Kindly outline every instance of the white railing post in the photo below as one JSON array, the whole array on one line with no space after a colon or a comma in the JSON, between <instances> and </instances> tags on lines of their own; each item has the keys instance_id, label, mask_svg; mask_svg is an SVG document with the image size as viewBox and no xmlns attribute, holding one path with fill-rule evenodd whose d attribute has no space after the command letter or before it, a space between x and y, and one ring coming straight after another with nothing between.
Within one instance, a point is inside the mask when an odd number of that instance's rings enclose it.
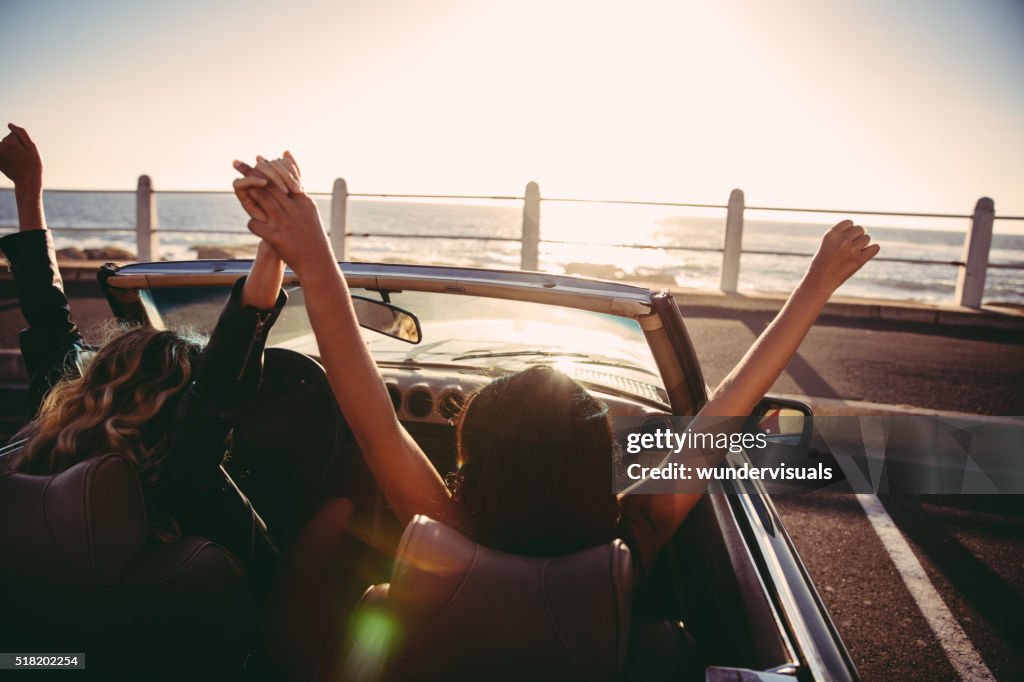
<instances>
[{"instance_id":1,"label":"white railing post","mask_svg":"<svg viewBox=\"0 0 1024 682\"><path fill-rule=\"evenodd\" d=\"M538 183L532 181L527 184L524 195L521 252L521 269L534 271L539 269L540 210L540 195Z\"/></svg>"},{"instance_id":2,"label":"white railing post","mask_svg":"<svg viewBox=\"0 0 1024 682\"><path fill-rule=\"evenodd\" d=\"M346 237L348 229L347 224L348 193L346 181L342 178L337 178L333 185L330 212L330 241L338 262L346 260Z\"/></svg>"},{"instance_id":3,"label":"white railing post","mask_svg":"<svg viewBox=\"0 0 1024 682\"><path fill-rule=\"evenodd\" d=\"M963 264L958 269L955 296L956 303L962 306L979 308L983 299L995 215L993 199L983 196L977 201L971 222L966 233L962 258Z\"/></svg>"},{"instance_id":4,"label":"white railing post","mask_svg":"<svg viewBox=\"0 0 1024 682\"><path fill-rule=\"evenodd\" d=\"M138 177L136 200L136 225L137 259L140 262L159 260L158 219L156 197L150 177L146 174Z\"/></svg>"},{"instance_id":5,"label":"white railing post","mask_svg":"<svg viewBox=\"0 0 1024 682\"><path fill-rule=\"evenodd\" d=\"M720 285L722 291L733 293L737 292L741 252L745 202L743 190L733 189L730 195L727 212Z\"/></svg>"}]
</instances>

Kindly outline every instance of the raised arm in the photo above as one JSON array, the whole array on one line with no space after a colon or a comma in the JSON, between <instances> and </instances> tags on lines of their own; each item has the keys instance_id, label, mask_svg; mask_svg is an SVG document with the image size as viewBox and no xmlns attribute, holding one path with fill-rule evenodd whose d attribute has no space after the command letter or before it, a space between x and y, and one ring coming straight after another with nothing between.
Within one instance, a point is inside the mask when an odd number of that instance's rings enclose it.
<instances>
[{"instance_id":1,"label":"raised arm","mask_svg":"<svg viewBox=\"0 0 1024 682\"><path fill-rule=\"evenodd\" d=\"M0 171L14 183L20 232L46 229L46 225L42 201L42 173L43 167L41 157L35 144L25 129L9 123L10 133L0 141Z\"/></svg>"},{"instance_id":2,"label":"raised arm","mask_svg":"<svg viewBox=\"0 0 1024 682\"><path fill-rule=\"evenodd\" d=\"M82 337L73 321L57 263L52 237L46 226L42 200L42 161L37 147L25 129L9 124L10 133L0 141L0 171L13 181L19 221L19 232L0 238L0 244L13 274L20 306L28 325L20 334L20 344L24 361L30 377L27 416L33 417L49 388L65 375L77 373L79 352L83 350Z\"/></svg>"},{"instance_id":3,"label":"raised arm","mask_svg":"<svg viewBox=\"0 0 1024 682\"><path fill-rule=\"evenodd\" d=\"M878 253L880 246L872 244L864 229L845 219L827 232L807 271L776 317L717 388L690 426L693 431L721 429L722 417L746 417L779 377L827 302L836 289ZM645 480L629 489L621 500L624 522L640 552L643 565L649 568L657 552L669 539L701 497L697 494L644 494Z\"/></svg>"},{"instance_id":4,"label":"raised arm","mask_svg":"<svg viewBox=\"0 0 1024 682\"><path fill-rule=\"evenodd\" d=\"M225 454L225 440L239 417L257 395L262 376L264 347L269 333L288 297L282 289L283 263L272 248L261 242L248 276L233 287L199 361L194 366L192 381L179 402L167 437L165 455L156 489L152 493L188 527L203 528L210 521L204 518L208 511L200 501L211 483L217 482L216 474ZM250 548L238 554L244 559Z\"/></svg>"},{"instance_id":5,"label":"raised arm","mask_svg":"<svg viewBox=\"0 0 1024 682\"><path fill-rule=\"evenodd\" d=\"M429 460L398 420L375 362L364 342L352 304L349 291L322 226L316 204L302 191L297 167L287 151L284 159L270 163L261 159L256 168L273 181L265 187L246 189L247 199L263 213L263 219L252 218L249 229L270 244L294 270L301 280L310 321L319 346L320 355L337 401L378 484L401 522L405 524L416 514L422 513L452 523L458 520L458 505L452 501L445 485Z\"/></svg>"},{"instance_id":6,"label":"raised arm","mask_svg":"<svg viewBox=\"0 0 1024 682\"><path fill-rule=\"evenodd\" d=\"M879 245L870 243L870 238L863 228L847 219L832 227L824 236L820 246L807 271L776 317L717 388L700 414L708 416L747 416L778 378L835 290L879 252Z\"/></svg>"}]
</instances>

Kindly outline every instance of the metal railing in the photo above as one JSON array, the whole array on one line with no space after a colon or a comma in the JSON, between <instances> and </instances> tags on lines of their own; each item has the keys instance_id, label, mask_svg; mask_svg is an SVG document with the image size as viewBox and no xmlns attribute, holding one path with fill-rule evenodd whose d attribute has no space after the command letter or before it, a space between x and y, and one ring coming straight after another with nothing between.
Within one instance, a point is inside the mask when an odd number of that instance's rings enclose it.
<instances>
[{"instance_id":1,"label":"metal railing","mask_svg":"<svg viewBox=\"0 0 1024 682\"><path fill-rule=\"evenodd\" d=\"M522 197L499 196L366 194L348 193L345 181L339 179L335 183L332 195L332 216L331 227L332 243L340 258L344 258L347 238L383 236L394 238L470 239L484 241L515 241L510 238L458 235L433 235L354 233L347 231L347 207L348 198L498 199L523 201L523 218L521 240L521 269L534 271L538 267L540 243L561 244L585 244L581 242L540 238L540 201L726 210L726 229L722 248L618 243L597 245L623 248L673 250L696 252L717 252L723 254L720 278L720 289L731 294L738 290L741 254L807 258L811 254L788 251L742 249L744 215L746 210L831 214L954 219L969 219L970 223L966 232L962 258L958 260L915 259L894 257L877 257L876 261L912 264L954 266L958 268L954 300L958 305L977 308L981 306L988 268L1024 269L1024 265L1009 263L988 263L995 217L994 202L988 197L979 198L972 214L922 213L800 208L768 206L746 206L743 191L736 189L731 192L728 203L723 204L541 197L537 183L529 183ZM1024 216L999 216L1000 220L1024 221Z\"/></svg>"},{"instance_id":2,"label":"metal railing","mask_svg":"<svg viewBox=\"0 0 1024 682\"><path fill-rule=\"evenodd\" d=\"M961 260L945 260L878 257L876 261L936 266L953 266L957 268L955 304L977 308L981 306L988 269L1024 269L1024 265L1013 263L990 263L989 259L995 215L994 201L986 196L978 200L971 214L926 213L761 206L746 206L743 190L733 189L727 204L551 197L542 197L537 182L527 183L523 196L360 193L349 193L345 179L334 180L332 193L309 193L314 196L330 196L329 234L337 257L345 261L348 238L375 238L468 240L484 242L520 242L520 267L525 270L538 270L541 243L569 245L593 245L622 248L721 253L720 289L733 294L738 291L741 254L807 258L811 254L791 251L742 249L744 214L749 210L779 212L969 220ZM595 243L541 238L540 207L542 201L551 202L726 210L725 233L722 248L638 243ZM348 229L348 206L350 198L368 199L486 200L523 202L521 234L517 237L500 237L483 235L352 232ZM157 194L148 175L139 176L136 192L136 227L103 229L110 232L135 232L139 261L154 261L159 251L159 235L163 232L237 235L239 231L173 228L160 230L157 219ZM228 194L220 191L160 190L159 194ZM46 190L55 193L95 193L91 190ZM1024 216L999 216L999 220L1022 221ZM127 194L131 191L103 191L107 194Z\"/></svg>"}]
</instances>

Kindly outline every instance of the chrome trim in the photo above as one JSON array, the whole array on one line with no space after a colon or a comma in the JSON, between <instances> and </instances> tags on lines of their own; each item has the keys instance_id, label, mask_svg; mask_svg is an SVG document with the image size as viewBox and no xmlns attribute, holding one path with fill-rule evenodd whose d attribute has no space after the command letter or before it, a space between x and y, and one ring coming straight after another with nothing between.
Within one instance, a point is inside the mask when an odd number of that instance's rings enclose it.
<instances>
[{"instance_id":1,"label":"chrome trim","mask_svg":"<svg viewBox=\"0 0 1024 682\"><path fill-rule=\"evenodd\" d=\"M767 575L762 578L762 583L769 581L773 590L767 592L776 602L773 606L788 627L782 629L801 654L794 659L795 664L811 672L811 679L835 681L859 679L856 673L844 664L841 669L843 676L825 659L791 585L794 575L783 567L780 556L784 552L800 571L800 580L828 627L830 618L783 526L769 495L758 480L730 480L736 494L730 495L746 517L754 541L763 561L763 569ZM744 459L749 465L748 456L744 453L736 456L729 455L729 464L734 467L741 466ZM837 645L837 653L841 659L846 649L836 634L829 638ZM764 514L755 508L755 500L764 506Z\"/></svg>"},{"instance_id":2,"label":"chrome trim","mask_svg":"<svg viewBox=\"0 0 1024 682\"><path fill-rule=\"evenodd\" d=\"M350 287L377 290L410 290L527 301L574 308L634 319L650 314L652 291L643 287L570 276L508 270L419 265L400 265L348 262L339 264ZM251 260L196 261L145 263L124 266L108 279L109 285L120 289L151 289L177 287L228 286L248 272ZM289 270L285 273L285 284L299 284L299 278Z\"/></svg>"}]
</instances>

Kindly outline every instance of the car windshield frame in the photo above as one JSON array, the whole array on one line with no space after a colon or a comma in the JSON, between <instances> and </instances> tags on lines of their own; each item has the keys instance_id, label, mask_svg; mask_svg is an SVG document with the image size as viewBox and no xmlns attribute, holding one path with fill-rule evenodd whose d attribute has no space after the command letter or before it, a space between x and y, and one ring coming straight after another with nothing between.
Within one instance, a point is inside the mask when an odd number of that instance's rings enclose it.
<instances>
[{"instance_id":1,"label":"car windshield frame","mask_svg":"<svg viewBox=\"0 0 1024 682\"><path fill-rule=\"evenodd\" d=\"M545 317L544 310L556 311L573 321L560 329L577 341L518 343L514 332L452 347L458 351L436 356L432 364L474 370L496 376L540 363L552 364L583 383L671 410L662 367L641 321L653 316L650 289L624 284L542 273L456 267L359 263L340 263L353 294L375 296L402 306L403 296L447 295L464 305L482 301L493 301L496 308L519 309L518 318ZM225 289L248 271L250 261L199 261L134 264L117 269L105 284L111 292L137 291L137 303L148 323L165 328L166 291L202 288ZM411 366L410 355L427 356L430 351L414 350L405 355L397 349L414 347L363 329L377 361L383 366ZM587 328L602 327L608 342L604 353L592 342L586 344L578 334L581 323ZM319 356L310 332L305 343L292 343L271 337L271 344ZM204 315L214 321L222 299L212 295ZM302 285L291 271L285 273L285 288L293 292ZM517 315L493 315L491 322L509 321ZM428 318L423 347L430 348L430 323ZM619 337L612 337L607 330L617 325ZM184 321L171 316L170 322L177 328ZM299 306L285 307L294 316ZM422 312L410 307L414 315Z\"/></svg>"}]
</instances>

